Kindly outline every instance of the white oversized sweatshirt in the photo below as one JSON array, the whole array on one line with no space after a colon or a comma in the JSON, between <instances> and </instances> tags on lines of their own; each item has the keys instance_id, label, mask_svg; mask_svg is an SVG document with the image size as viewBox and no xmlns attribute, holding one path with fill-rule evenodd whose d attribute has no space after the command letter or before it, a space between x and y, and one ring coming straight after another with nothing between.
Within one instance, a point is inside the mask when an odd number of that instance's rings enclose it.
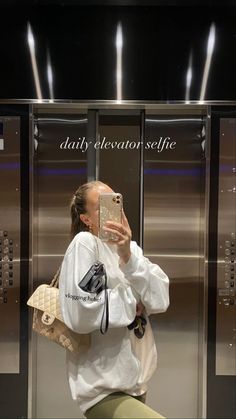
<instances>
[{"instance_id":1,"label":"white oversized sweatshirt","mask_svg":"<svg viewBox=\"0 0 236 419\"><path fill-rule=\"evenodd\" d=\"M169 305L169 278L159 265L153 263L144 255L142 250L134 240L130 244L131 255L126 265L122 262L117 253L117 245L104 242L90 232L85 231L77 233L69 245L63 259L59 280L59 295L62 314L65 324L74 331L80 333L91 333L91 346L86 352L79 355L66 351L67 374L72 397L78 404L83 414L91 407L111 393L121 391L131 395L140 395L147 391L147 383L153 374L157 366L157 351L151 326L148 316L153 313L161 313L166 311ZM99 331L105 302L105 290L101 291L95 301L93 298L95 294L83 291L78 285L93 263L98 260L104 263L107 274L107 281L109 305L109 326L107 331L104 335ZM144 304L147 315L147 323L144 337L139 340L134 334L134 330L130 330L126 327L133 321L136 315L136 305L140 301ZM97 244L99 251L99 257L97 251Z\"/></svg>"}]
</instances>

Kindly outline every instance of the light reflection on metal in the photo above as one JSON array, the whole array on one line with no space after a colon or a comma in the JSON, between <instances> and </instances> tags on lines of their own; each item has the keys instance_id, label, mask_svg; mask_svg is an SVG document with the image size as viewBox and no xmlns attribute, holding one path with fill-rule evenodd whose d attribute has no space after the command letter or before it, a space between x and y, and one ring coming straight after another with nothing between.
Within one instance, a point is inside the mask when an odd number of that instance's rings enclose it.
<instances>
[{"instance_id":1,"label":"light reflection on metal","mask_svg":"<svg viewBox=\"0 0 236 419\"><path fill-rule=\"evenodd\" d=\"M209 75L210 67L212 59L213 52L215 44L215 25L216 24L212 23L209 34L208 38L207 51L207 55L205 63L204 71L203 76L201 88L200 97L199 103L203 103L204 98L205 98L206 89Z\"/></svg>"},{"instance_id":2,"label":"light reflection on metal","mask_svg":"<svg viewBox=\"0 0 236 419\"><path fill-rule=\"evenodd\" d=\"M122 99L122 57L123 39L122 28L121 23L118 23L117 27L116 40L116 54L117 58L116 67L116 75L117 93L117 103L121 103Z\"/></svg>"},{"instance_id":3,"label":"light reflection on metal","mask_svg":"<svg viewBox=\"0 0 236 419\"><path fill-rule=\"evenodd\" d=\"M53 74L50 55L48 48L47 50L47 76L49 88L50 102L53 102L54 97L53 82Z\"/></svg>"},{"instance_id":4,"label":"light reflection on metal","mask_svg":"<svg viewBox=\"0 0 236 419\"><path fill-rule=\"evenodd\" d=\"M38 68L36 59L35 48L35 42L33 33L31 27L30 23L28 21L27 28L27 40L30 52L32 67L33 75L35 83L37 97L40 101L42 99L42 95L40 83L39 78Z\"/></svg>"},{"instance_id":5,"label":"light reflection on metal","mask_svg":"<svg viewBox=\"0 0 236 419\"><path fill-rule=\"evenodd\" d=\"M190 97L190 90L192 78L192 51L190 52L189 63L186 78L186 87L185 102L188 103L189 103Z\"/></svg>"}]
</instances>

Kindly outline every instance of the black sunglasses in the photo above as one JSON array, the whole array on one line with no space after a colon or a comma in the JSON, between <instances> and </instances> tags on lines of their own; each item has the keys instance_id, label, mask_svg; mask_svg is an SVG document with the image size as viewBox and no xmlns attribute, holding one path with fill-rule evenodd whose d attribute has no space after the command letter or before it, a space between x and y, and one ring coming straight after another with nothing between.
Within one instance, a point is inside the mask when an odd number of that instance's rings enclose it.
<instances>
[{"instance_id":1,"label":"black sunglasses","mask_svg":"<svg viewBox=\"0 0 236 419\"><path fill-rule=\"evenodd\" d=\"M134 335L140 339L144 336L145 331L145 327L147 323L147 321L145 317L141 315L140 316L136 316L134 320L131 324L127 326L129 330L135 329L134 330Z\"/></svg>"}]
</instances>

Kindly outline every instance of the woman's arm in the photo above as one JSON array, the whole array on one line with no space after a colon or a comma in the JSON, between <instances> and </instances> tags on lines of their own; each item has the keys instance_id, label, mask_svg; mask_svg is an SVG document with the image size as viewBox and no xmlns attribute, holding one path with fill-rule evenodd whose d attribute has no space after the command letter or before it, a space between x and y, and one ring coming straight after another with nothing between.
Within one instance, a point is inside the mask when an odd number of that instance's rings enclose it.
<instances>
[{"instance_id":1,"label":"woman's arm","mask_svg":"<svg viewBox=\"0 0 236 419\"><path fill-rule=\"evenodd\" d=\"M142 304L144 305L148 315L155 313L165 312L169 306L170 303L169 298L169 279L165 272L161 269L159 265L152 263L148 258L144 256L142 250L135 241L132 241L131 254L127 263L124 263L120 258L119 266L132 287L134 287L140 296Z\"/></svg>"},{"instance_id":2,"label":"woman's arm","mask_svg":"<svg viewBox=\"0 0 236 419\"><path fill-rule=\"evenodd\" d=\"M105 301L105 290L101 291L98 295L83 291L78 284L91 266L97 259L95 248L89 243L80 242L83 235L83 241L88 242L89 235L84 234L77 238L75 244L68 254L66 254L63 261L59 279L59 294L61 310L64 322L71 329L78 333L89 333L100 328ZM131 287L124 284L119 284L113 289L107 289L109 306L109 328L123 327L128 325L134 320L136 313L136 307L137 301L132 291ZM94 295L96 299L93 301Z\"/></svg>"}]
</instances>

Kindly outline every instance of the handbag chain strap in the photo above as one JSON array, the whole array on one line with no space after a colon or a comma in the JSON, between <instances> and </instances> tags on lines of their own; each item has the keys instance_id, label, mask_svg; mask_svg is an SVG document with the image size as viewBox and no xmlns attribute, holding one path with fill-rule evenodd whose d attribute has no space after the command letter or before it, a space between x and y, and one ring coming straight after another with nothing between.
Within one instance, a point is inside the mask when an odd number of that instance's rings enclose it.
<instances>
[{"instance_id":1,"label":"handbag chain strap","mask_svg":"<svg viewBox=\"0 0 236 419\"><path fill-rule=\"evenodd\" d=\"M58 287L59 283L59 277L61 268L61 264L54 276L50 284L50 287Z\"/></svg>"}]
</instances>

